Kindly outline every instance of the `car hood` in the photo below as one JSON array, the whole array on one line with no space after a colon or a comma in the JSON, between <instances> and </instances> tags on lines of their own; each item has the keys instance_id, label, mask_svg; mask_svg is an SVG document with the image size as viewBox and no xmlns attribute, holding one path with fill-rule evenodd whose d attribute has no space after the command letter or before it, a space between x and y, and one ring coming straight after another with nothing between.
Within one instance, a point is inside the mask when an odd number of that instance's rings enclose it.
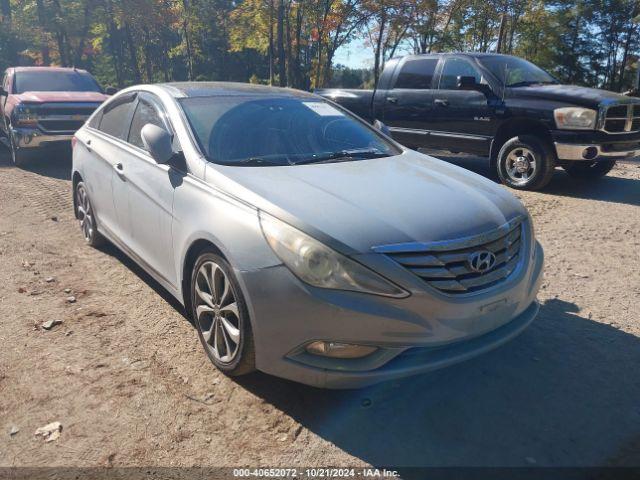
<instances>
[{"instance_id":1,"label":"car hood","mask_svg":"<svg viewBox=\"0 0 640 480\"><path fill-rule=\"evenodd\" d=\"M624 95L606 90L570 85L534 85L534 86L514 88L510 88L510 96L516 98L530 98L561 101L571 104L592 108L596 108L601 105L606 105L614 103L627 103L634 102L634 99Z\"/></svg>"},{"instance_id":2,"label":"car hood","mask_svg":"<svg viewBox=\"0 0 640 480\"><path fill-rule=\"evenodd\" d=\"M206 176L208 182L257 207L292 224L323 241L336 240L344 253L366 253L374 246L408 242L429 242L469 236L498 227L525 211L521 203L504 188L485 178L466 170L414 151L407 151L395 157L348 162L279 167L235 167L215 165L208 166Z\"/></svg>"},{"instance_id":3,"label":"car hood","mask_svg":"<svg viewBox=\"0 0 640 480\"><path fill-rule=\"evenodd\" d=\"M55 91L53 92L26 92L14 95L15 99L21 102L45 103L54 102L90 102L101 103L110 97L99 92L63 92Z\"/></svg>"}]
</instances>

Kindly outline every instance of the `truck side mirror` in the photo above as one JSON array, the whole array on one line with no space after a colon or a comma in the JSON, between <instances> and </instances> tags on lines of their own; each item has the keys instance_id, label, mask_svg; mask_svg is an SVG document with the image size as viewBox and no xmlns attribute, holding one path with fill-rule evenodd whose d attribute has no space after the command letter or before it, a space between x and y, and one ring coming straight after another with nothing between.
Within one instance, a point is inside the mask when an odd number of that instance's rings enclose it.
<instances>
[{"instance_id":1,"label":"truck side mirror","mask_svg":"<svg viewBox=\"0 0 640 480\"><path fill-rule=\"evenodd\" d=\"M110 96L116 94L118 91L119 90L115 87L111 86L107 86L105 89L105 94Z\"/></svg>"},{"instance_id":2,"label":"truck side mirror","mask_svg":"<svg viewBox=\"0 0 640 480\"><path fill-rule=\"evenodd\" d=\"M144 126L141 131L141 137L145 146L154 160L159 164L166 164L173 158L174 154L172 143L172 138L169 132L165 129L149 123Z\"/></svg>"},{"instance_id":3,"label":"truck side mirror","mask_svg":"<svg viewBox=\"0 0 640 480\"><path fill-rule=\"evenodd\" d=\"M457 88L460 90L478 90L478 84L474 76L457 76Z\"/></svg>"}]
</instances>

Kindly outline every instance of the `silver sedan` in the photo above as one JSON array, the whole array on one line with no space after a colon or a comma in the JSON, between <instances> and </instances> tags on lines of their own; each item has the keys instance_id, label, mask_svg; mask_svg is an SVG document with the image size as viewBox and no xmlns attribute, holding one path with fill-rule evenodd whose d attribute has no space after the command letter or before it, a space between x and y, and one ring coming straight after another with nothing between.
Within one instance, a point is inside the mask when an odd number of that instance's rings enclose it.
<instances>
[{"instance_id":1,"label":"silver sedan","mask_svg":"<svg viewBox=\"0 0 640 480\"><path fill-rule=\"evenodd\" d=\"M453 364L497 347L522 331L538 313L536 295L542 278L543 250L535 240L531 219L519 201L505 189L473 173L403 147L342 108L320 97L299 91L228 83L178 83L127 88L107 101L76 134L73 143L73 180L75 212L88 245L96 246L107 239L132 258L182 303L192 316L205 351L215 366L230 376L258 370L320 387L349 388L420 373Z\"/></svg>"}]
</instances>

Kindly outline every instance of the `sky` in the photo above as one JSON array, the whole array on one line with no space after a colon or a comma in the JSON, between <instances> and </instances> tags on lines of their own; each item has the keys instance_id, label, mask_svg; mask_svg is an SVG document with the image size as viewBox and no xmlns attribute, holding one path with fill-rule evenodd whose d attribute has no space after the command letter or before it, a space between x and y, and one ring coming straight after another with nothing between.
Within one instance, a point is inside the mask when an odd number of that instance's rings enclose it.
<instances>
[{"instance_id":1,"label":"sky","mask_svg":"<svg viewBox=\"0 0 640 480\"><path fill-rule=\"evenodd\" d=\"M374 61L373 48L365 43L364 39L356 39L336 51L333 62L334 66L338 64L344 65L351 68L372 68ZM411 53L409 44L401 44L397 50L395 56L402 56Z\"/></svg>"}]
</instances>

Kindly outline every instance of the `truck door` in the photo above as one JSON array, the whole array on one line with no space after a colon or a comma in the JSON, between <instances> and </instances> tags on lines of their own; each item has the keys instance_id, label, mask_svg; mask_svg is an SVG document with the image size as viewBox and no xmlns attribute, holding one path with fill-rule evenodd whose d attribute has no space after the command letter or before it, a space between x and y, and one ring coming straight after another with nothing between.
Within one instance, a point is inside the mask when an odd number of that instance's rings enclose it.
<instances>
[{"instance_id":1,"label":"truck door","mask_svg":"<svg viewBox=\"0 0 640 480\"><path fill-rule=\"evenodd\" d=\"M395 79L391 79L393 87L387 91L383 106L384 114L383 119L391 131L394 138L401 143L412 148L428 146L426 129L433 112L433 80L438 60L437 56L422 56L416 57L409 57L401 63L394 74Z\"/></svg>"},{"instance_id":2,"label":"truck door","mask_svg":"<svg viewBox=\"0 0 640 480\"><path fill-rule=\"evenodd\" d=\"M478 69L467 59L459 57L447 57L444 61L438 81L438 88L434 92L434 104L430 137L433 145L444 149L479 154L488 156L491 138L496 127L496 116L493 108L489 106L486 95L478 91L462 90L457 89L457 77L462 76L474 76L477 83L486 83Z\"/></svg>"}]
</instances>

